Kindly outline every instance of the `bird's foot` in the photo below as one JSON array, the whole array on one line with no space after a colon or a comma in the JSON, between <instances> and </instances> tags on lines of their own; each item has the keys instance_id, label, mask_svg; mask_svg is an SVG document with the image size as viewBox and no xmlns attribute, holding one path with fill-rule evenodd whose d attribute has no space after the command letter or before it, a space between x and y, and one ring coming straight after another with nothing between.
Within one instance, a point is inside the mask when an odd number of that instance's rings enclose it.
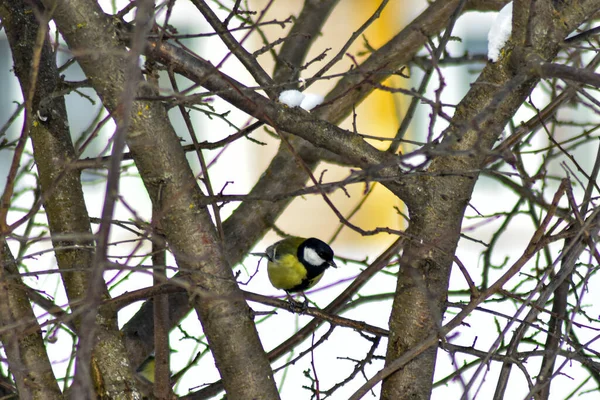
<instances>
[{"instance_id":1,"label":"bird's foot","mask_svg":"<svg viewBox=\"0 0 600 400\"><path fill-rule=\"evenodd\" d=\"M298 314L302 314L306 313L307 310L309 305L306 296L304 298L304 302L300 302L294 299L288 294L287 298L289 305L290 312Z\"/></svg>"}]
</instances>

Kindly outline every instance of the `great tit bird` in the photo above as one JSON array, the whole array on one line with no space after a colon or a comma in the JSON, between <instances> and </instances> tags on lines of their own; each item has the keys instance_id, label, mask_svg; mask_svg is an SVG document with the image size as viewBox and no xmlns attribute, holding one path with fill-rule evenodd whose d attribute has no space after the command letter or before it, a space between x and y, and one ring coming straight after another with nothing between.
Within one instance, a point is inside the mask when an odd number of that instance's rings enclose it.
<instances>
[{"instance_id":1,"label":"great tit bird","mask_svg":"<svg viewBox=\"0 0 600 400\"><path fill-rule=\"evenodd\" d=\"M282 289L289 293L294 292L302 292L314 286L320 280L323 275L325 270L330 266L337 268L333 258L334 254L330 246L318 239L314 238L289 237L275 243L267 248L266 252L266 256L268 260L268 275L271 283L275 288Z\"/></svg>"}]
</instances>

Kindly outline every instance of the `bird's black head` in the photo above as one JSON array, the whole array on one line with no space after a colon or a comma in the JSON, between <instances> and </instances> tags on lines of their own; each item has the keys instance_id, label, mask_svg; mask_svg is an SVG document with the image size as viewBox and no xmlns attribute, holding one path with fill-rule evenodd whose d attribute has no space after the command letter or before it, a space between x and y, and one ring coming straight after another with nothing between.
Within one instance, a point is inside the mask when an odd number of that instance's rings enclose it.
<instances>
[{"instance_id":1,"label":"bird's black head","mask_svg":"<svg viewBox=\"0 0 600 400\"><path fill-rule=\"evenodd\" d=\"M337 267L333 259L334 254L329 245L318 239L314 238L308 238L298 248L298 252L297 254L298 258L303 264L314 267L321 267L324 269L330 266Z\"/></svg>"}]
</instances>

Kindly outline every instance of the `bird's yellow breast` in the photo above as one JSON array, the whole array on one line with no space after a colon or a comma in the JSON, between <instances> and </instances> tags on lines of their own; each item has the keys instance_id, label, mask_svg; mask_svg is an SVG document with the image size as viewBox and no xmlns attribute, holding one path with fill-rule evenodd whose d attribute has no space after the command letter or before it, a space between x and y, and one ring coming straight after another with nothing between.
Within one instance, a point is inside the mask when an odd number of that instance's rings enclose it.
<instances>
[{"instance_id":1,"label":"bird's yellow breast","mask_svg":"<svg viewBox=\"0 0 600 400\"><path fill-rule=\"evenodd\" d=\"M267 266L269 279L275 288L286 290L292 290L303 283L307 276L307 271L304 265L293 255L290 254L279 257L274 261L269 261ZM321 278L322 275L321 274L310 280L306 288L307 289L315 285Z\"/></svg>"}]
</instances>

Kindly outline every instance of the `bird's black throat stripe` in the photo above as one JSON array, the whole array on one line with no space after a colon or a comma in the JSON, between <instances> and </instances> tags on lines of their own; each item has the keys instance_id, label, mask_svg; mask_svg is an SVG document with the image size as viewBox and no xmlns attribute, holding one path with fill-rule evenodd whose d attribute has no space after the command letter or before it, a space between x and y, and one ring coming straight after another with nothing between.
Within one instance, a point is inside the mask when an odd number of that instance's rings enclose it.
<instances>
[{"instance_id":1,"label":"bird's black throat stripe","mask_svg":"<svg viewBox=\"0 0 600 400\"><path fill-rule=\"evenodd\" d=\"M326 262L319 266L312 265L302 262L307 271L307 276L303 279L301 283L293 288L288 290L288 292L292 292L303 291L307 289L311 286L311 281L315 278L322 274L329 266Z\"/></svg>"}]
</instances>

